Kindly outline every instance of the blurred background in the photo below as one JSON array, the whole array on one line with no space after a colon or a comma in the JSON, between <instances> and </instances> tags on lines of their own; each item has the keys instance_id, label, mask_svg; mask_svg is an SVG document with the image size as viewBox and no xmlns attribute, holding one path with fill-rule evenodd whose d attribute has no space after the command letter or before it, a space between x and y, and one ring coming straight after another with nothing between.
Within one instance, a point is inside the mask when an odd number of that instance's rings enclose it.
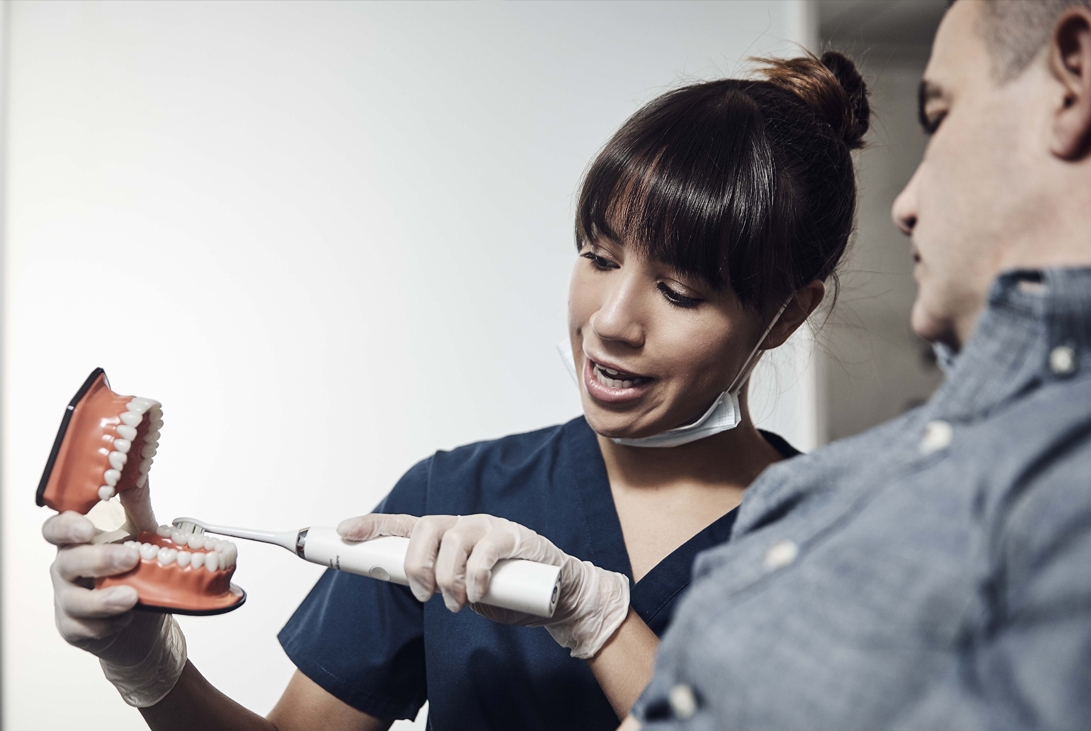
<instances>
[{"instance_id":1,"label":"blurred background","mask_svg":"<svg viewBox=\"0 0 1091 731\"><path fill-rule=\"evenodd\" d=\"M566 421L579 414L579 397L554 348L565 335L566 289L573 258L572 215L579 176L600 146L640 104L682 82L746 73L748 56L838 48L856 59L872 88L873 132L859 159L860 222L835 309L766 361L755 375L753 409L758 422L807 450L866 429L926 399L940 380L928 348L909 333L907 319L914 293L908 245L889 222L889 206L918 161L925 142L916 125L916 87L947 0L735 0L720 2L414 2L53 1L2 2L2 312L1 329L2 720L4 729L144 728L101 676L96 660L65 645L53 628L49 549L39 535L48 511L34 507L32 496L65 405L91 368L104 366L116 391L162 400L166 425L151 481L160 521L188 513L215 522L287 529L367 512L411 464L437 450ZM274 637L321 571L268 546L242 546L236 581L250 593L246 607L218 618L181 618L194 662L220 689L261 714L271 709L293 670ZM395 728L425 728L424 714Z\"/></svg>"}]
</instances>

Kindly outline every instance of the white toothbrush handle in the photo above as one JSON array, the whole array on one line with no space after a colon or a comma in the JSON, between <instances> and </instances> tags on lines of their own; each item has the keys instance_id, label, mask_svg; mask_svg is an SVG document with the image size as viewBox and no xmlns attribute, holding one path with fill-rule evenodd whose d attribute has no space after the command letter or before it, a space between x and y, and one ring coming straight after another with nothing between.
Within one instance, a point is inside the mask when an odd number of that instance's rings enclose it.
<instances>
[{"instance_id":1,"label":"white toothbrush handle","mask_svg":"<svg viewBox=\"0 0 1091 731\"><path fill-rule=\"evenodd\" d=\"M334 528L312 527L301 531L302 556L305 560L340 570L403 585L409 584L403 568L409 539L402 537L383 537L361 542L344 541ZM481 603L547 618L553 615L559 591L560 567L519 559L501 560L493 570L489 589Z\"/></svg>"}]
</instances>

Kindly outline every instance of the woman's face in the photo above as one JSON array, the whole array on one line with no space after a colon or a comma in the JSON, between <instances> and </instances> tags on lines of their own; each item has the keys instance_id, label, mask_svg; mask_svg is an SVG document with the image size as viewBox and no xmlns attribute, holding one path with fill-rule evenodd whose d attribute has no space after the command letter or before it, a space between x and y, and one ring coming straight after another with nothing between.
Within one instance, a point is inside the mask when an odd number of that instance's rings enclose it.
<instances>
[{"instance_id":1,"label":"woman's face","mask_svg":"<svg viewBox=\"0 0 1091 731\"><path fill-rule=\"evenodd\" d=\"M569 331L585 416L593 429L604 436L633 438L653 435L689 423L702 415L721 392L726 391L755 345L762 329L757 314L743 309L730 291L716 292L698 282L682 276L664 264L646 259L623 246L605 239L582 246L573 272L569 298Z\"/></svg>"}]
</instances>

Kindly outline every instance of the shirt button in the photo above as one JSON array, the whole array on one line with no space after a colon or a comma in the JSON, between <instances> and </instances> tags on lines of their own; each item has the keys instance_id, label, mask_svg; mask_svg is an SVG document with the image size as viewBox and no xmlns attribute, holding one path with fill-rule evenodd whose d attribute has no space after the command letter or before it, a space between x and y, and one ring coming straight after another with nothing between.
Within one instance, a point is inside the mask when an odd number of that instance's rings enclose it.
<instances>
[{"instance_id":1,"label":"shirt button","mask_svg":"<svg viewBox=\"0 0 1091 731\"><path fill-rule=\"evenodd\" d=\"M674 717L681 720L685 720L690 718L697 712L697 699L693 690L688 684L680 683L670 688L668 695L668 699L671 710Z\"/></svg>"},{"instance_id":2,"label":"shirt button","mask_svg":"<svg viewBox=\"0 0 1091 731\"><path fill-rule=\"evenodd\" d=\"M782 568L789 565L794 562L798 555L798 547L796 543L790 540L785 540L775 544L769 548L765 555L764 564L767 569L772 570Z\"/></svg>"},{"instance_id":3,"label":"shirt button","mask_svg":"<svg viewBox=\"0 0 1091 731\"><path fill-rule=\"evenodd\" d=\"M1062 376L1070 375L1075 372L1077 365L1077 359L1075 350L1069 346L1058 346L1051 351L1049 358L1049 364L1052 371L1055 375Z\"/></svg>"},{"instance_id":4,"label":"shirt button","mask_svg":"<svg viewBox=\"0 0 1091 731\"><path fill-rule=\"evenodd\" d=\"M937 420L928 423L925 427L924 435L920 445L921 452L926 455L945 448L949 446L953 439L953 427L946 421Z\"/></svg>"}]
</instances>

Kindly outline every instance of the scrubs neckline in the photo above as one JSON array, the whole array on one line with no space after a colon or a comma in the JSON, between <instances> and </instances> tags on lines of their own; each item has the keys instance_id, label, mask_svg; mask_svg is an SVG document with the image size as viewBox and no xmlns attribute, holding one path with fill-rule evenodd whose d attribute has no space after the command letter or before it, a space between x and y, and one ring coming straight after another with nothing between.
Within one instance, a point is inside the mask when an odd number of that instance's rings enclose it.
<instances>
[{"instance_id":1,"label":"scrubs neckline","mask_svg":"<svg viewBox=\"0 0 1091 731\"><path fill-rule=\"evenodd\" d=\"M737 507L722 515L660 561L638 582L634 581L632 570L604 461L596 434L581 416L565 425L566 439L569 443L569 466L585 520L583 530L594 555L585 557L599 567L625 575L630 581L632 606L649 625L664 607L670 606L673 598L688 587L691 569L697 553L728 541L738 511ZM799 453L778 435L762 432L763 437L787 459ZM677 581L684 576L686 581Z\"/></svg>"}]
</instances>

